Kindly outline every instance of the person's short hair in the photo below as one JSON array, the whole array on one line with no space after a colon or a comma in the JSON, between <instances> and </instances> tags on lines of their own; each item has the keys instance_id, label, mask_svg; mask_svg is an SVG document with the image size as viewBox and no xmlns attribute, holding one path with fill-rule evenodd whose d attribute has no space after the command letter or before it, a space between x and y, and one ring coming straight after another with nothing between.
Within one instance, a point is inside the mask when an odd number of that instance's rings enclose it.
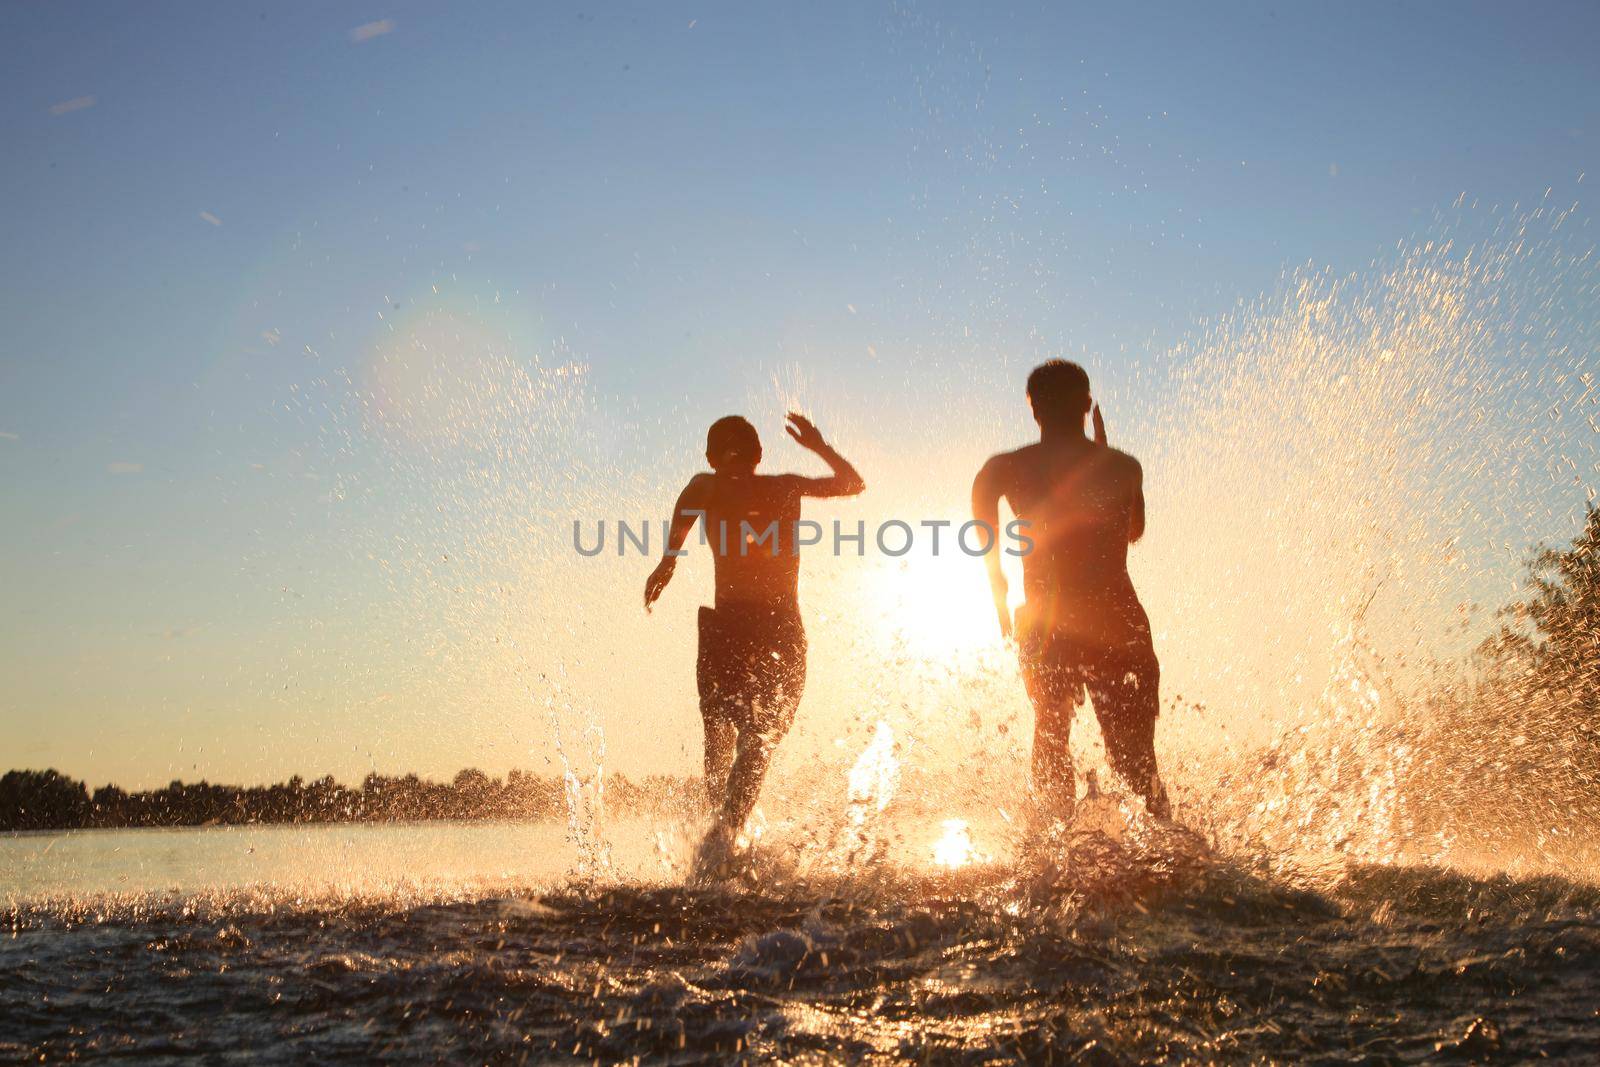
<instances>
[{"instance_id":1,"label":"person's short hair","mask_svg":"<svg viewBox=\"0 0 1600 1067\"><path fill-rule=\"evenodd\" d=\"M1052 359L1038 366L1031 372L1027 380L1026 394L1037 417L1059 416L1068 418L1082 414L1090 391L1089 377L1082 366L1066 360Z\"/></svg>"},{"instance_id":2,"label":"person's short hair","mask_svg":"<svg viewBox=\"0 0 1600 1067\"><path fill-rule=\"evenodd\" d=\"M762 452L760 438L754 426L745 418L738 416L726 416L713 423L708 431L706 445L706 456L714 469L736 460L742 460L753 463L759 462Z\"/></svg>"}]
</instances>

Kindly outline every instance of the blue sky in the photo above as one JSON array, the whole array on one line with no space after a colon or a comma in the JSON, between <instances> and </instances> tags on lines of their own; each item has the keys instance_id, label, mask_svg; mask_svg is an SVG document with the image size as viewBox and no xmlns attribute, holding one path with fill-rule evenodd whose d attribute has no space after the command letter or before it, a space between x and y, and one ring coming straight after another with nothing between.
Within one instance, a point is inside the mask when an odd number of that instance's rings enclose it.
<instances>
[{"instance_id":1,"label":"blue sky","mask_svg":"<svg viewBox=\"0 0 1600 1067\"><path fill-rule=\"evenodd\" d=\"M379 330L440 295L551 363L584 363L594 403L620 419L619 455L666 447L692 465L694 427L743 402L768 368L796 361L862 410L914 377L1006 402L1005 374L969 372L1001 352L1007 367L1056 351L1091 355L1112 379L1305 263L1353 272L1420 232L1461 196L1483 205L1581 202L1600 165L1600 9L1588 4L1104 5L1029 4L232 5L7 5L0 20L0 476L7 511L0 527L0 726L9 743L0 764L53 765L90 778L247 777L351 768L347 754L316 745L271 754L271 718L239 734L227 725L286 663L284 574L381 598L350 546L318 535L325 485L311 481L328 439L300 407L307 385L367 361ZM387 760L442 771L472 749L464 743L441 757L397 743ZM324 650L304 661L308 675L337 675L357 652ZM169 755L184 739L209 738L204 760ZM169 657L188 633L209 635L206 652Z\"/></svg>"}]
</instances>

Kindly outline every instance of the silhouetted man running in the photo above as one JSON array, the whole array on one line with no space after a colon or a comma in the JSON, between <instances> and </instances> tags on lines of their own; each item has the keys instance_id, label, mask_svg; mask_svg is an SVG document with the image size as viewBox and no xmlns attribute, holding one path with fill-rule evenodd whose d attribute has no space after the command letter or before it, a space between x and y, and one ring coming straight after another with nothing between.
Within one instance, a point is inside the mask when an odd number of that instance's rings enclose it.
<instances>
[{"instance_id":1,"label":"silhouetted man running","mask_svg":"<svg viewBox=\"0 0 1600 1067\"><path fill-rule=\"evenodd\" d=\"M694 475L677 499L664 556L647 580L644 599L647 610L659 597L675 572L676 556L698 518L714 557L715 607L700 607L697 682L704 727L706 787L719 815L708 842L726 852L752 812L775 747L790 727L804 688L807 646L797 598L801 498L853 496L865 490L863 479L805 417L790 412L786 431L803 447L819 455L833 471L827 478L756 474L763 453L759 436L750 422L734 415L717 420L707 433L706 458L713 472Z\"/></svg>"},{"instance_id":2,"label":"silhouetted man running","mask_svg":"<svg viewBox=\"0 0 1600 1067\"><path fill-rule=\"evenodd\" d=\"M998 531L998 501L1004 496L1019 519L1026 521L1034 547L1023 556L1025 603L1017 610L1016 635L1022 674L1036 717L1032 764L1034 789L1047 815L1069 819L1076 800L1069 744L1071 720L1086 691L1094 705L1111 767L1144 799L1151 813L1166 818L1170 807L1158 774L1153 744L1159 701L1159 669L1148 620L1126 570L1127 548L1144 534L1145 518L1141 466L1132 456L1107 446L1099 408L1092 404L1088 374L1075 363L1052 359L1030 373L1026 392L1040 430L1040 442L990 458L977 475L972 494L973 517ZM1012 628L998 546L993 539L986 560L1002 633L1011 636ZM1083 425L1093 406L1096 439L1087 438Z\"/></svg>"}]
</instances>

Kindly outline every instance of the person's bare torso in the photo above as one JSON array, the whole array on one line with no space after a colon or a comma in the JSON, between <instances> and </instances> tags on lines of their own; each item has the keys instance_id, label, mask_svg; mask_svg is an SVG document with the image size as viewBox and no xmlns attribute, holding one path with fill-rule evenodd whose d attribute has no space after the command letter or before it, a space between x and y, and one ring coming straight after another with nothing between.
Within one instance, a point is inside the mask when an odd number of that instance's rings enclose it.
<instances>
[{"instance_id":1,"label":"person's bare torso","mask_svg":"<svg viewBox=\"0 0 1600 1067\"><path fill-rule=\"evenodd\" d=\"M1028 607L1043 624L1093 643L1116 644L1148 637L1149 624L1127 571L1128 538L1141 488L1138 462L1124 452L1086 442L1038 443L995 457L996 472L1002 493L1019 519L1026 520L1034 548L1023 557L1024 587Z\"/></svg>"},{"instance_id":2,"label":"person's bare torso","mask_svg":"<svg viewBox=\"0 0 1600 1067\"><path fill-rule=\"evenodd\" d=\"M717 606L744 605L796 609L799 560L794 541L801 510L801 495L795 478L789 475L729 474L706 474L704 532L715 561L715 602Z\"/></svg>"}]
</instances>

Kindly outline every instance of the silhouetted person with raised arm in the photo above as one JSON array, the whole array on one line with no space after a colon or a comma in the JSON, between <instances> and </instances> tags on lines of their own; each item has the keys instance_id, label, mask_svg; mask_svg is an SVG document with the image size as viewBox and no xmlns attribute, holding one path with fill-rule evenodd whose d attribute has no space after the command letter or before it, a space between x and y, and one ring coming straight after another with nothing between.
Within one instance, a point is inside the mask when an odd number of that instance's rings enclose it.
<instances>
[{"instance_id":1,"label":"silhouetted person with raised arm","mask_svg":"<svg viewBox=\"0 0 1600 1067\"><path fill-rule=\"evenodd\" d=\"M1087 372L1075 363L1052 359L1030 373L1026 392L1040 430L1040 442L989 458L976 477L972 493L973 516L997 532L1000 498L1005 498L1034 543L1022 558L1025 600L1017 612L1015 633L1025 686L1036 713L1031 776L1045 815L1070 820L1076 798L1069 743L1071 719L1087 693L1094 705L1111 767L1143 798L1153 815L1169 816L1169 803L1158 773L1153 744L1159 705L1159 668L1148 619L1135 591L1126 567L1128 546L1144 535L1145 519L1141 466L1134 457L1107 446L1099 407L1093 404ZM1001 631L1010 637L1012 626L997 539L992 537L986 560ZM1094 410L1095 440L1085 434L1085 420Z\"/></svg>"},{"instance_id":2,"label":"silhouetted person with raised arm","mask_svg":"<svg viewBox=\"0 0 1600 1067\"><path fill-rule=\"evenodd\" d=\"M757 474L763 450L756 429L737 415L716 420L707 434L706 457L713 472L693 475L676 502L664 556L647 580L644 597L647 611L669 583L685 539L698 519L714 556L715 606L700 608L697 682L705 735L705 782L718 818L707 843L713 862L728 851L752 812L774 750L791 725L805 685L807 644L797 598L802 497L851 497L865 490L863 479L804 416L790 412L786 431L797 443L821 457L833 471L828 477Z\"/></svg>"}]
</instances>

